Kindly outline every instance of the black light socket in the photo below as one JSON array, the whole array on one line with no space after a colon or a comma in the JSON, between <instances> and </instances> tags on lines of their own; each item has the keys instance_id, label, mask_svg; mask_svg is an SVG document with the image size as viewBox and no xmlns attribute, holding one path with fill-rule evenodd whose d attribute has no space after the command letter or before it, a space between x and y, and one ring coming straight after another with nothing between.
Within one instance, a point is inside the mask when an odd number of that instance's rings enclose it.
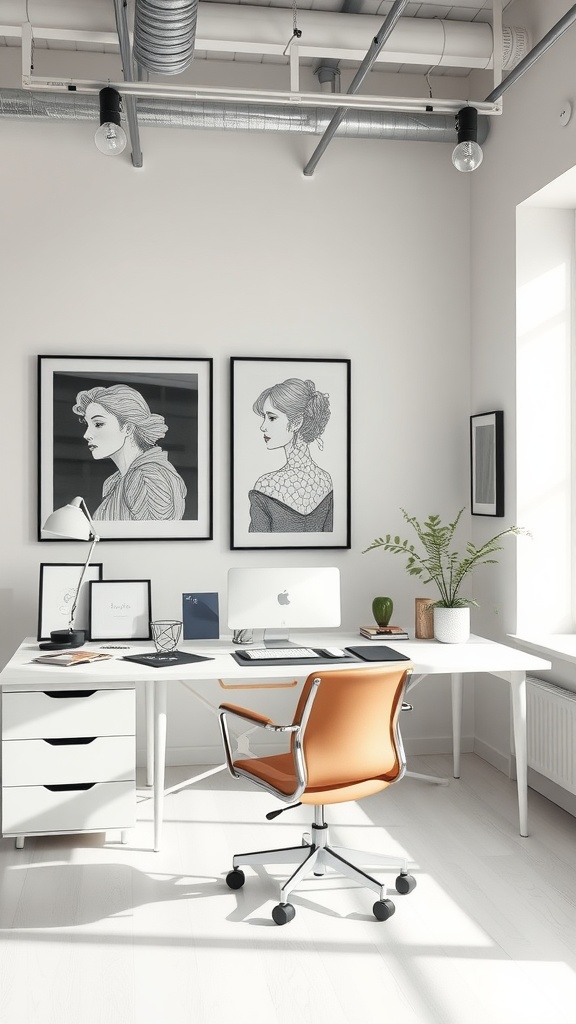
<instances>
[{"instance_id":1,"label":"black light socket","mask_svg":"<svg viewBox=\"0 0 576 1024\"><path fill-rule=\"evenodd\" d=\"M456 116L456 128L458 135L458 144L465 142L477 142L478 128L478 112L476 108L471 106L466 106L460 110Z\"/></svg>"},{"instance_id":2,"label":"black light socket","mask_svg":"<svg viewBox=\"0 0 576 1024\"><path fill-rule=\"evenodd\" d=\"M112 123L120 126L121 120L121 97L117 90L111 87L105 87L99 92L100 110L100 125L107 123Z\"/></svg>"}]
</instances>

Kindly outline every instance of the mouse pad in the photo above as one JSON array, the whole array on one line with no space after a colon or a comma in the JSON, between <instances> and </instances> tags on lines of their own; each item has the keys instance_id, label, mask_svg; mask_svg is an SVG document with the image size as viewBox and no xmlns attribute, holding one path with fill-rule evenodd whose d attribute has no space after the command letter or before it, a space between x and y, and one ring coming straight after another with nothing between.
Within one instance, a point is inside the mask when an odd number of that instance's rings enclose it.
<instances>
[{"instance_id":1,"label":"mouse pad","mask_svg":"<svg viewBox=\"0 0 576 1024\"><path fill-rule=\"evenodd\" d=\"M365 661L410 661L411 659L405 655L386 645L375 645L373 642L370 646L347 647L346 650Z\"/></svg>"}]
</instances>

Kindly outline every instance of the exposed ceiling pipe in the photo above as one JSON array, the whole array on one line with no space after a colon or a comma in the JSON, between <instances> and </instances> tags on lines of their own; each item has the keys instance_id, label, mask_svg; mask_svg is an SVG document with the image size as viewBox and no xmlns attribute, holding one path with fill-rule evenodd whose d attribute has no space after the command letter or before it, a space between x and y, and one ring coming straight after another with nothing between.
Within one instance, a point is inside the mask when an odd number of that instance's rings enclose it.
<instances>
[{"instance_id":1,"label":"exposed ceiling pipe","mask_svg":"<svg viewBox=\"0 0 576 1024\"><path fill-rule=\"evenodd\" d=\"M322 63L318 65L314 72L318 79L321 91L333 93L340 91L340 75L339 62L331 60Z\"/></svg>"},{"instance_id":2,"label":"exposed ceiling pipe","mask_svg":"<svg viewBox=\"0 0 576 1024\"><path fill-rule=\"evenodd\" d=\"M322 91L329 91L333 92L340 91L340 77L339 61L331 58L324 58L314 69L314 73L317 77ZM360 13L362 8L363 0L344 0L339 13L345 14L354 13Z\"/></svg>"},{"instance_id":3,"label":"exposed ceiling pipe","mask_svg":"<svg viewBox=\"0 0 576 1024\"><path fill-rule=\"evenodd\" d=\"M131 49L126 14L126 0L114 0L115 13L118 37L124 77L125 81L134 81L132 65ZM125 96L123 100L128 125L132 154L132 162L134 167L139 168L143 166L143 160L140 142L137 113L137 98L132 96Z\"/></svg>"},{"instance_id":4,"label":"exposed ceiling pipe","mask_svg":"<svg viewBox=\"0 0 576 1024\"><path fill-rule=\"evenodd\" d=\"M224 103L180 102L146 98L139 100L138 115L140 126L167 127L208 130L265 131L274 133L291 132L320 136L329 124L332 113L329 109L302 107ZM358 111L349 111L347 119L337 129L338 137L414 142L418 141L455 144L456 136L454 115L423 113L418 114L383 111ZM75 93L46 93L21 90L1 89L0 94L0 118L14 119L49 120L58 122L77 121L94 121L98 119L98 96ZM484 142L488 133L488 117L479 117L478 142Z\"/></svg>"},{"instance_id":5,"label":"exposed ceiling pipe","mask_svg":"<svg viewBox=\"0 0 576 1024\"><path fill-rule=\"evenodd\" d=\"M386 63L485 69L492 67L493 33L490 24L419 18L400 18L392 39L377 57L377 68ZM255 7L245 4L227 4L201 0L198 4L195 49L207 53L218 51L233 53L282 56L292 35L292 12L290 8ZM381 24L381 18L374 15L302 10L298 14L298 26L303 31L297 47L301 58L348 60L358 63L363 59ZM75 38L86 43L113 45L115 38L110 32L109 8L75 0L62 0L55 6L30 0L30 15L36 40L47 39L52 49L58 49L59 38L67 48ZM524 28L505 27L503 34L503 70L509 70L523 58L530 46L528 33ZM0 35L20 37L22 20L22 0L2 0Z\"/></svg>"},{"instance_id":6,"label":"exposed ceiling pipe","mask_svg":"<svg viewBox=\"0 0 576 1024\"><path fill-rule=\"evenodd\" d=\"M537 44L533 48L498 86L494 88L487 98L485 102L496 102L508 88L516 82L539 58L570 26L576 19L576 5L573 5L568 11Z\"/></svg>"},{"instance_id":7,"label":"exposed ceiling pipe","mask_svg":"<svg viewBox=\"0 0 576 1024\"><path fill-rule=\"evenodd\" d=\"M390 36L409 0L395 0L391 9L380 29L378 34L374 39L347 92L351 94L356 93L371 70L381 50ZM322 139L304 168L304 175L311 176L321 156L336 133L338 127L346 117L347 107L340 107L334 114Z\"/></svg>"},{"instance_id":8,"label":"exposed ceiling pipe","mask_svg":"<svg viewBox=\"0 0 576 1024\"><path fill-rule=\"evenodd\" d=\"M140 66L151 72L170 75L182 72L189 66L193 58L195 41L198 5L198 0L136 0L135 6L133 51L135 59Z\"/></svg>"}]
</instances>

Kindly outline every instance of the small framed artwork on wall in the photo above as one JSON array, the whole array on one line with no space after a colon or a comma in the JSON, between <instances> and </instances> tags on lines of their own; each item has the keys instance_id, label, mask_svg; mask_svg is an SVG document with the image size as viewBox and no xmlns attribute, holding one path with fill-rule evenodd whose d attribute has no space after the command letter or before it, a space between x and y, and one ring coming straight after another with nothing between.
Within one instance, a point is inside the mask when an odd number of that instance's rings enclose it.
<instances>
[{"instance_id":1,"label":"small framed artwork on wall","mask_svg":"<svg viewBox=\"0 0 576 1024\"><path fill-rule=\"evenodd\" d=\"M115 580L113 581L90 581L89 608L89 624L90 640L95 641L123 640L130 641L143 641L151 639L151 580Z\"/></svg>"},{"instance_id":2,"label":"small framed artwork on wall","mask_svg":"<svg viewBox=\"0 0 576 1024\"><path fill-rule=\"evenodd\" d=\"M42 535L42 526L52 511L66 505L76 496L82 496L95 523L100 540L191 540L212 538L212 360L189 358L39 356L39 540L54 540Z\"/></svg>"},{"instance_id":3,"label":"small framed artwork on wall","mask_svg":"<svg viewBox=\"0 0 576 1024\"><path fill-rule=\"evenodd\" d=\"M503 411L494 411L487 413L470 416L471 499L471 514L478 515L500 517L504 516L504 462Z\"/></svg>"},{"instance_id":4,"label":"small framed artwork on wall","mask_svg":"<svg viewBox=\"0 0 576 1024\"><path fill-rule=\"evenodd\" d=\"M320 359L233 357L231 363L231 549L313 549L350 547L350 387L351 364L349 359Z\"/></svg>"}]
</instances>

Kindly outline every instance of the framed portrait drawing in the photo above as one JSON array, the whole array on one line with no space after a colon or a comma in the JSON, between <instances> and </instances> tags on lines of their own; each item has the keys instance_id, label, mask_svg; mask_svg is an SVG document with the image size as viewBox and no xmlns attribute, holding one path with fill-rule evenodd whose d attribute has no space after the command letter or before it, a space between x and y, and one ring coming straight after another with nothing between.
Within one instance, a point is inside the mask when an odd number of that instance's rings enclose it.
<instances>
[{"instance_id":1,"label":"framed portrait drawing","mask_svg":"<svg viewBox=\"0 0 576 1024\"><path fill-rule=\"evenodd\" d=\"M351 363L346 359L317 359L232 357L231 365L231 549L310 549L350 547L350 391Z\"/></svg>"},{"instance_id":2,"label":"framed portrait drawing","mask_svg":"<svg viewBox=\"0 0 576 1024\"><path fill-rule=\"evenodd\" d=\"M471 487L471 514L499 517L504 516L504 456L503 433L503 411L495 411L487 413L470 416Z\"/></svg>"},{"instance_id":3,"label":"framed portrait drawing","mask_svg":"<svg viewBox=\"0 0 576 1024\"><path fill-rule=\"evenodd\" d=\"M95 523L100 540L195 540L212 538L212 360L179 358L39 356L38 396L39 540L55 540L42 534L42 526L49 514L77 496L83 497Z\"/></svg>"},{"instance_id":4,"label":"framed portrait drawing","mask_svg":"<svg viewBox=\"0 0 576 1024\"><path fill-rule=\"evenodd\" d=\"M68 629L72 609L84 563L42 563L40 567L37 641L50 641L51 630ZM103 563L93 563L88 566L85 578L80 591L74 616L74 628L88 631L89 591L89 582L103 579Z\"/></svg>"},{"instance_id":5,"label":"framed portrait drawing","mask_svg":"<svg viewBox=\"0 0 576 1024\"><path fill-rule=\"evenodd\" d=\"M151 639L151 580L115 580L113 581L92 581L89 586L89 630L90 640L95 641L121 640L126 641L143 641Z\"/></svg>"}]
</instances>

